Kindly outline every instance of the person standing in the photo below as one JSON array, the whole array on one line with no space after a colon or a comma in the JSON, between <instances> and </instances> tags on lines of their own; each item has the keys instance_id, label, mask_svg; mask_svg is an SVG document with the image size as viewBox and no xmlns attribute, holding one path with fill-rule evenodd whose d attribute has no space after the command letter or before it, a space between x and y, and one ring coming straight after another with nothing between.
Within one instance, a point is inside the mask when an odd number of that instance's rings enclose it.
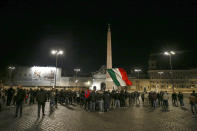
<instances>
[{"instance_id":1,"label":"person standing","mask_svg":"<svg viewBox=\"0 0 197 131\"><path fill-rule=\"evenodd\" d=\"M120 108L120 93L117 91L115 94L114 100L115 98L115 108L118 108L116 107Z\"/></svg>"},{"instance_id":2,"label":"person standing","mask_svg":"<svg viewBox=\"0 0 197 131\"><path fill-rule=\"evenodd\" d=\"M55 96L55 107L57 108L58 103L59 93L57 89L56 89L55 93L56 91Z\"/></svg>"},{"instance_id":3,"label":"person standing","mask_svg":"<svg viewBox=\"0 0 197 131\"><path fill-rule=\"evenodd\" d=\"M156 92L153 92L152 95L153 107L155 110L156 106L157 96Z\"/></svg>"},{"instance_id":4,"label":"person standing","mask_svg":"<svg viewBox=\"0 0 197 131\"><path fill-rule=\"evenodd\" d=\"M174 92L172 94L172 100L173 106L178 106L177 99L177 94L178 93Z\"/></svg>"},{"instance_id":5,"label":"person standing","mask_svg":"<svg viewBox=\"0 0 197 131\"><path fill-rule=\"evenodd\" d=\"M128 107L129 107L129 94L126 89L124 93L125 101L125 106Z\"/></svg>"},{"instance_id":6,"label":"person standing","mask_svg":"<svg viewBox=\"0 0 197 131\"><path fill-rule=\"evenodd\" d=\"M16 91L13 97L13 105L16 105L16 101L17 93Z\"/></svg>"},{"instance_id":7,"label":"person standing","mask_svg":"<svg viewBox=\"0 0 197 131\"><path fill-rule=\"evenodd\" d=\"M30 87L29 95L30 93L30 100L29 104L30 106L33 102L34 105L34 92Z\"/></svg>"},{"instance_id":8,"label":"person standing","mask_svg":"<svg viewBox=\"0 0 197 131\"><path fill-rule=\"evenodd\" d=\"M47 98L46 93L42 87L40 90L41 91L38 91L36 99L37 99L38 105L38 117L40 117L40 112L42 106L42 113L44 117L45 115L45 103Z\"/></svg>"},{"instance_id":9,"label":"person standing","mask_svg":"<svg viewBox=\"0 0 197 131\"><path fill-rule=\"evenodd\" d=\"M169 97L167 93L167 92L168 91L164 92L163 97L163 105L164 111L167 111L168 107L168 103Z\"/></svg>"},{"instance_id":10,"label":"person standing","mask_svg":"<svg viewBox=\"0 0 197 131\"><path fill-rule=\"evenodd\" d=\"M10 104L12 100L13 94L14 96L15 91L11 86L7 91L7 106L10 106Z\"/></svg>"},{"instance_id":11,"label":"person standing","mask_svg":"<svg viewBox=\"0 0 197 131\"><path fill-rule=\"evenodd\" d=\"M161 97L159 91L157 94L158 106L162 105L161 104Z\"/></svg>"},{"instance_id":12,"label":"person standing","mask_svg":"<svg viewBox=\"0 0 197 131\"><path fill-rule=\"evenodd\" d=\"M144 105L144 93L142 91L141 98Z\"/></svg>"},{"instance_id":13,"label":"person standing","mask_svg":"<svg viewBox=\"0 0 197 131\"><path fill-rule=\"evenodd\" d=\"M136 95L136 105L137 103L138 101L140 105L140 94L137 90Z\"/></svg>"},{"instance_id":14,"label":"person standing","mask_svg":"<svg viewBox=\"0 0 197 131\"><path fill-rule=\"evenodd\" d=\"M111 96L110 106L111 110L113 108L114 110L115 106L114 108L115 102L114 96L115 94L115 90L113 89L110 95L111 95L110 98Z\"/></svg>"},{"instance_id":15,"label":"person standing","mask_svg":"<svg viewBox=\"0 0 197 131\"><path fill-rule=\"evenodd\" d=\"M85 94L85 110L87 110L88 112L90 105L89 107L90 103L90 92L87 88L87 92L86 90L84 96Z\"/></svg>"},{"instance_id":16,"label":"person standing","mask_svg":"<svg viewBox=\"0 0 197 131\"><path fill-rule=\"evenodd\" d=\"M124 91L122 89L120 92L120 106L123 107L125 106L125 104Z\"/></svg>"},{"instance_id":17,"label":"person standing","mask_svg":"<svg viewBox=\"0 0 197 131\"><path fill-rule=\"evenodd\" d=\"M180 106L184 106L183 99L183 94L180 92L179 91L178 97L179 103L180 101Z\"/></svg>"},{"instance_id":18,"label":"person standing","mask_svg":"<svg viewBox=\"0 0 197 131\"><path fill-rule=\"evenodd\" d=\"M77 104L80 104L80 92L78 91L76 92Z\"/></svg>"},{"instance_id":19,"label":"person standing","mask_svg":"<svg viewBox=\"0 0 197 131\"><path fill-rule=\"evenodd\" d=\"M96 101L96 94L94 89L90 94L90 111L95 111Z\"/></svg>"},{"instance_id":20,"label":"person standing","mask_svg":"<svg viewBox=\"0 0 197 131\"><path fill-rule=\"evenodd\" d=\"M20 117L22 117L22 110L23 102L25 98L25 92L22 88L22 86L18 86L16 98L16 110L15 117L19 116L18 115L18 112L20 108Z\"/></svg>"},{"instance_id":21,"label":"person standing","mask_svg":"<svg viewBox=\"0 0 197 131\"><path fill-rule=\"evenodd\" d=\"M196 94L194 90L193 93L191 93L189 98L191 107L191 110L193 114L197 114L196 100L197 100Z\"/></svg>"},{"instance_id":22,"label":"person standing","mask_svg":"<svg viewBox=\"0 0 197 131\"><path fill-rule=\"evenodd\" d=\"M102 112L104 112L104 105L103 96L104 98L103 93L99 93L98 96L99 94L98 99L99 106L99 110L100 114Z\"/></svg>"},{"instance_id":23,"label":"person standing","mask_svg":"<svg viewBox=\"0 0 197 131\"><path fill-rule=\"evenodd\" d=\"M72 95L72 91L70 90L68 95L69 97L69 104L72 105L73 100L72 97L73 99Z\"/></svg>"},{"instance_id":24,"label":"person standing","mask_svg":"<svg viewBox=\"0 0 197 131\"><path fill-rule=\"evenodd\" d=\"M109 91L105 91L103 95L104 101L104 111L108 112L109 111L110 103L110 96Z\"/></svg>"},{"instance_id":25,"label":"person standing","mask_svg":"<svg viewBox=\"0 0 197 131\"><path fill-rule=\"evenodd\" d=\"M53 112L54 111L55 103L55 92L54 87L51 91L50 96L49 100L50 98L50 112Z\"/></svg>"}]
</instances>

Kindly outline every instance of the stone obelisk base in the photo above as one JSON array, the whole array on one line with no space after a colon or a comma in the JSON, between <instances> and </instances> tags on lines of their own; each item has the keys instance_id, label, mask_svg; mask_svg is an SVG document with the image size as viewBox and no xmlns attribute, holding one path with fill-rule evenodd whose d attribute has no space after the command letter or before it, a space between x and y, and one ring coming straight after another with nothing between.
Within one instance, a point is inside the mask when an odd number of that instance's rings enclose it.
<instances>
[{"instance_id":1,"label":"stone obelisk base","mask_svg":"<svg viewBox=\"0 0 197 131\"><path fill-rule=\"evenodd\" d=\"M107 90L112 91L113 89L113 81L106 80L106 91L109 91Z\"/></svg>"},{"instance_id":2,"label":"stone obelisk base","mask_svg":"<svg viewBox=\"0 0 197 131\"><path fill-rule=\"evenodd\" d=\"M114 85L113 81L108 73L106 75L106 91L109 91L107 90L112 91L114 89Z\"/></svg>"}]
</instances>

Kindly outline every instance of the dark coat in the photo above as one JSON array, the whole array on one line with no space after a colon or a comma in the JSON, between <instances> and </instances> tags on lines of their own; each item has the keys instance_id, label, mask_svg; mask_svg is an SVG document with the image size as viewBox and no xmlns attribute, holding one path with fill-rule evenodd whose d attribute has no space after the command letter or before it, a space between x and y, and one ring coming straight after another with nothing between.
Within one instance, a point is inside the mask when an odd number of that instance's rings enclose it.
<instances>
[{"instance_id":1,"label":"dark coat","mask_svg":"<svg viewBox=\"0 0 197 131\"><path fill-rule=\"evenodd\" d=\"M38 91L36 99L38 103L42 103L46 102L47 96L46 97L46 92L43 90L39 90L41 91Z\"/></svg>"},{"instance_id":2,"label":"dark coat","mask_svg":"<svg viewBox=\"0 0 197 131\"><path fill-rule=\"evenodd\" d=\"M92 102L96 102L96 93L94 91L90 93L90 99Z\"/></svg>"},{"instance_id":3,"label":"dark coat","mask_svg":"<svg viewBox=\"0 0 197 131\"><path fill-rule=\"evenodd\" d=\"M25 97L25 91L23 89L19 89L16 96L16 103L20 103L24 101Z\"/></svg>"},{"instance_id":4,"label":"dark coat","mask_svg":"<svg viewBox=\"0 0 197 131\"><path fill-rule=\"evenodd\" d=\"M178 93L178 98L179 100L183 100L183 94L181 92L179 95Z\"/></svg>"},{"instance_id":5,"label":"dark coat","mask_svg":"<svg viewBox=\"0 0 197 131\"><path fill-rule=\"evenodd\" d=\"M14 95L15 91L13 88L9 88L7 92L7 96L10 97L12 97Z\"/></svg>"},{"instance_id":6,"label":"dark coat","mask_svg":"<svg viewBox=\"0 0 197 131\"><path fill-rule=\"evenodd\" d=\"M109 102L110 100L110 94L106 92L105 94L104 92L104 100L105 102Z\"/></svg>"}]
</instances>

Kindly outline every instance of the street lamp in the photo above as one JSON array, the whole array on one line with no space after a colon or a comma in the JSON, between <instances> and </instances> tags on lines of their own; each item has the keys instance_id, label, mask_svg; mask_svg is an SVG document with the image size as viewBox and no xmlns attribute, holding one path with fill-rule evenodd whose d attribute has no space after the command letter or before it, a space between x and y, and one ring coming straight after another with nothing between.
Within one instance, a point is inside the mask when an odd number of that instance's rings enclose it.
<instances>
[{"instance_id":1,"label":"street lamp","mask_svg":"<svg viewBox=\"0 0 197 131\"><path fill-rule=\"evenodd\" d=\"M171 71L170 72L172 77L172 61L171 63L172 59L171 61L172 54L173 55L177 54L173 51L167 51L163 53L165 54L163 55L169 56L170 69ZM172 85L173 93L174 91L174 85Z\"/></svg>"},{"instance_id":2,"label":"street lamp","mask_svg":"<svg viewBox=\"0 0 197 131\"><path fill-rule=\"evenodd\" d=\"M13 66L9 66L8 69L10 72L9 80L11 84L12 73L14 69L15 71L15 67Z\"/></svg>"},{"instance_id":3,"label":"street lamp","mask_svg":"<svg viewBox=\"0 0 197 131\"><path fill-rule=\"evenodd\" d=\"M160 82L160 88L161 86L161 76L164 72L161 71L159 72L158 73L160 77L159 76Z\"/></svg>"},{"instance_id":4,"label":"street lamp","mask_svg":"<svg viewBox=\"0 0 197 131\"><path fill-rule=\"evenodd\" d=\"M171 56L177 54L173 51L167 51L163 53L165 54L163 55L169 56L170 67L172 71L172 67Z\"/></svg>"},{"instance_id":5,"label":"street lamp","mask_svg":"<svg viewBox=\"0 0 197 131\"><path fill-rule=\"evenodd\" d=\"M81 71L79 70L81 69L78 68L74 69L74 70L76 74L75 73L75 78L76 88L77 86L78 81L77 77L77 73Z\"/></svg>"},{"instance_id":6,"label":"street lamp","mask_svg":"<svg viewBox=\"0 0 197 131\"><path fill-rule=\"evenodd\" d=\"M56 87L56 80L57 70L58 56L63 55L65 53L61 50L51 50L51 54L56 56L56 70L54 74L54 81L55 79L54 87Z\"/></svg>"},{"instance_id":7,"label":"street lamp","mask_svg":"<svg viewBox=\"0 0 197 131\"><path fill-rule=\"evenodd\" d=\"M14 70L16 68L13 66L9 66L8 69L10 70Z\"/></svg>"},{"instance_id":8,"label":"street lamp","mask_svg":"<svg viewBox=\"0 0 197 131\"><path fill-rule=\"evenodd\" d=\"M139 87L139 73L143 70L139 69L133 69L135 70L133 71L138 73L138 89Z\"/></svg>"}]
</instances>

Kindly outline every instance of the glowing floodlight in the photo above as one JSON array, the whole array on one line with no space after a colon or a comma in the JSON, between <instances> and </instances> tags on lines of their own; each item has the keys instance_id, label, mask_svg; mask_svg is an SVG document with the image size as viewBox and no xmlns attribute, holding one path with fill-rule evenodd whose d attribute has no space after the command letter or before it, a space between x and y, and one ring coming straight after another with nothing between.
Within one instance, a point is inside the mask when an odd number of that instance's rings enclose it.
<instances>
[{"instance_id":1,"label":"glowing floodlight","mask_svg":"<svg viewBox=\"0 0 197 131\"><path fill-rule=\"evenodd\" d=\"M164 52L164 55L170 55L169 52Z\"/></svg>"},{"instance_id":2,"label":"glowing floodlight","mask_svg":"<svg viewBox=\"0 0 197 131\"><path fill-rule=\"evenodd\" d=\"M51 54L55 55L57 52L57 50L53 50L52 49Z\"/></svg>"},{"instance_id":3,"label":"glowing floodlight","mask_svg":"<svg viewBox=\"0 0 197 131\"><path fill-rule=\"evenodd\" d=\"M58 51L57 55L58 54L59 55L63 55L64 52L62 50Z\"/></svg>"},{"instance_id":4,"label":"glowing floodlight","mask_svg":"<svg viewBox=\"0 0 197 131\"><path fill-rule=\"evenodd\" d=\"M174 51L170 51L171 54L174 55L175 55L175 52Z\"/></svg>"}]
</instances>

